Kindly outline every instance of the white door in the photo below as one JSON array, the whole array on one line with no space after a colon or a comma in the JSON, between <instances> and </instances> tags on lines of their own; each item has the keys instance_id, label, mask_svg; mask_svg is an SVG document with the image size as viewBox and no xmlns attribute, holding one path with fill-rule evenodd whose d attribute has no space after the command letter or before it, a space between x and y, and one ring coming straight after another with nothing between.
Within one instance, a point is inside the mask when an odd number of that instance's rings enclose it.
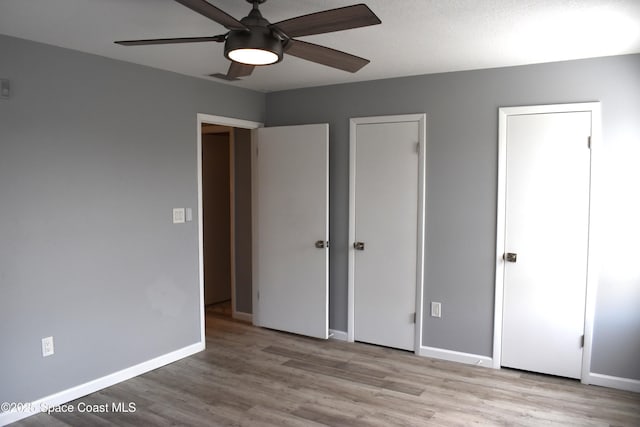
<instances>
[{"instance_id":1,"label":"white door","mask_svg":"<svg viewBox=\"0 0 640 427\"><path fill-rule=\"evenodd\" d=\"M328 124L263 128L255 130L254 171L254 323L259 326L326 339L328 334Z\"/></svg>"},{"instance_id":2,"label":"white door","mask_svg":"<svg viewBox=\"0 0 640 427\"><path fill-rule=\"evenodd\" d=\"M418 120L399 122L359 123L355 125L355 139L352 143L352 235L354 240L350 249L353 255L354 340L414 351L415 334L416 292L420 281L418 255L421 237L420 181L420 156L421 126L423 122Z\"/></svg>"},{"instance_id":3,"label":"white door","mask_svg":"<svg viewBox=\"0 0 640 427\"><path fill-rule=\"evenodd\" d=\"M507 117L506 130L505 248L502 344L502 366L573 378L581 377L587 274L590 186L590 166L591 152L589 146L592 124L590 111L578 111L541 114L512 115Z\"/></svg>"}]
</instances>

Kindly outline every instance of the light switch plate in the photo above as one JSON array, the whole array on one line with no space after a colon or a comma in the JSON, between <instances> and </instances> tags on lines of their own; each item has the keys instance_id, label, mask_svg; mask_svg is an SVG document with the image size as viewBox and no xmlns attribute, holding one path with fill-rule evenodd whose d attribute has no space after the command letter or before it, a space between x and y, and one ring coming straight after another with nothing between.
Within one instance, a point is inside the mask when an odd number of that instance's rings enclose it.
<instances>
[{"instance_id":1,"label":"light switch plate","mask_svg":"<svg viewBox=\"0 0 640 427\"><path fill-rule=\"evenodd\" d=\"M8 99L10 95L10 83L8 79L0 79L0 99Z\"/></svg>"},{"instance_id":2,"label":"light switch plate","mask_svg":"<svg viewBox=\"0 0 640 427\"><path fill-rule=\"evenodd\" d=\"M439 302L431 302L431 316L433 317L440 318L441 316L441 303Z\"/></svg>"},{"instance_id":3,"label":"light switch plate","mask_svg":"<svg viewBox=\"0 0 640 427\"><path fill-rule=\"evenodd\" d=\"M185 221L185 209L183 208L174 208L173 211L173 223L175 224L180 223L184 223Z\"/></svg>"},{"instance_id":4,"label":"light switch plate","mask_svg":"<svg viewBox=\"0 0 640 427\"><path fill-rule=\"evenodd\" d=\"M189 222L193 220L193 215L192 208L186 208L186 221Z\"/></svg>"}]
</instances>

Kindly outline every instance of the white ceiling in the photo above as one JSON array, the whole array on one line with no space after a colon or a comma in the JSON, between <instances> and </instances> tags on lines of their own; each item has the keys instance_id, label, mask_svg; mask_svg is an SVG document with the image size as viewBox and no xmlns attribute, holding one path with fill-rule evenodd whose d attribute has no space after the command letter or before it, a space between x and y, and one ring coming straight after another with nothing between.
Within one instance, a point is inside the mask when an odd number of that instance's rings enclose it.
<instances>
[{"instance_id":1,"label":"white ceiling","mask_svg":"<svg viewBox=\"0 0 640 427\"><path fill-rule=\"evenodd\" d=\"M371 63L354 75L288 56L279 64L257 68L251 76L241 81L228 84L267 92L286 89L450 71L487 68L640 52L640 0L364 0L382 21L382 25L300 38L370 59ZM223 44L205 43L126 47L113 44L114 40L202 36L208 36L227 32L225 28L172 0L0 0L0 33L221 82L206 75L217 72L226 72L229 63L223 56ZM263 15L271 22L328 9L354 4L361 0L269 0L260 7ZM207 0L238 19L246 15L252 7L244 0Z\"/></svg>"}]
</instances>

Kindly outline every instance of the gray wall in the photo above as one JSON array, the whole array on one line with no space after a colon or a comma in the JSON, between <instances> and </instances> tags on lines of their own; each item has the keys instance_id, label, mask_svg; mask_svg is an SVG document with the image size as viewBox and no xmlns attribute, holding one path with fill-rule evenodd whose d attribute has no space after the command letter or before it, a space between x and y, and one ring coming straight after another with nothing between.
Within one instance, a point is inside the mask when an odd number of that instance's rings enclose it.
<instances>
[{"instance_id":1,"label":"gray wall","mask_svg":"<svg viewBox=\"0 0 640 427\"><path fill-rule=\"evenodd\" d=\"M266 98L263 94L100 57L16 39L0 36L0 77L11 79L12 98L0 101L0 401L28 402L200 342L197 220L181 225L171 224L172 207L197 207L196 144L196 114L200 112L263 122ZM55 356L41 357L41 338L52 335L55 340Z\"/></svg>"},{"instance_id":2,"label":"gray wall","mask_svg":"<svg viewBox=\"0 0 640 427\"><path fill-rule=\"evenodd\" d=\"M495 265L498 107L506 106L601 101L605 150L599 154L604 166L599 177L604 193L597 206L603 217L600 249L603 257L597 300L592 372L640 380L640 244L640 201L640 169L637 165L640 158L640 55L615 57L507 68L429 75L279 92L267 95L267 126L328 122L330 126L330 236L332 244L330 266L330 328L347 330L348 171L349 117L425 112L427 116L427 238L425 258L425 308L429 301L442 301L443 316L440 320L425 316L423 345L488 356L492 355Z\"/></svg>"}]
</instances>

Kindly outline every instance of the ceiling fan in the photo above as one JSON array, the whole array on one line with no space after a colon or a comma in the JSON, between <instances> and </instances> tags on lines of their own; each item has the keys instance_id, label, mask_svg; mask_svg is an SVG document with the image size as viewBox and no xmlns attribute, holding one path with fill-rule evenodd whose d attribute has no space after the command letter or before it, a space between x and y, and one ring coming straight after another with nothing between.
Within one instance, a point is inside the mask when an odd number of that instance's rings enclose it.
<instances>
[{"instance_id":1,"label":"ceiling fan","mask_svg":"<svg viewBox=\"0 0 640 427\"><path fill-rule=\"evenodd\" d=\"M272 24L262 16L258 6L267 0L245 0L254 6L249 14L239 21L225 12L204 0L174 0L177 2L226 27L229 31L224 34L206 37L194 37L116 41L117 44L128 46L204 42L225 42L224 56L232 62L226 74L217 73L210 76L230 80L237 80L250 75L256 66L268 65L280 62L283 58L284 53L306 60L349 72L355 73L371 61L366 59L327 47L295 39L297 37L326 33L380 24L380 19L364 4L360 4L333 9L292 18Z\"/></svg>"}]
</instances>

